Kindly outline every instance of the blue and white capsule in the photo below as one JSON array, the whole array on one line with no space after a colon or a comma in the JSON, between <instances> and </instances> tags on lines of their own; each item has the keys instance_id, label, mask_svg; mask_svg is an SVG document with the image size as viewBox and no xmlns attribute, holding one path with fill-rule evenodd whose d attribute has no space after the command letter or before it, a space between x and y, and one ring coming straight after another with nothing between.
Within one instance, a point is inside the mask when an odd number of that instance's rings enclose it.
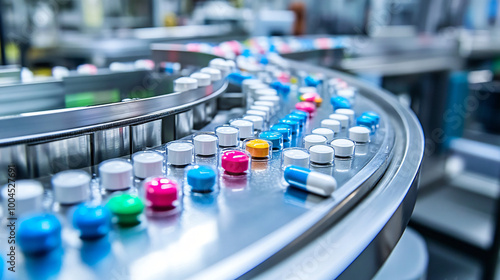
<instances>
[{"instance_id":1,"label":"blue and white capsule","mask_svg":"<svg viewBox=\"0 0 500 280\"><path fill-rule=\"evenodd\" d=\"M337 187L337 183L335 179L331 176L321 173L312 171L306 168L293 165L291 165L285 168L284 175L284 180L292 186L314 194L326 197L330 196Z\"/></svg>"}]
</instances>

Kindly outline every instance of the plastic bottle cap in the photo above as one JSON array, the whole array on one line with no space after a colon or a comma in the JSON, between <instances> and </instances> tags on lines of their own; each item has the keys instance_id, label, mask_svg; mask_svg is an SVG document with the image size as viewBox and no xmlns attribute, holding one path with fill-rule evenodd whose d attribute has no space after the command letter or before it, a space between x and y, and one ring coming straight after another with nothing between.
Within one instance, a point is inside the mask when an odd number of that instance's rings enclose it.
<instances>
[{"instance_id":1,"label":"plastic bottle cap","mask_svg":"<svg viewBox=\"0 0 500 280\"><path fill-rule=\"evenodd\" d=\"M187 171L186 178L187 176L187 182L193 192L202 192L200 193L212 192L216 183L216 172L211 168L207 166L197 166Z\"/></svg>"},{"instance_id":2,"label":"plastic bottle cap","mask_svg":"<svg viewBox=\"0 0 500 280\"><path fill-rule=\"evenodd\" d=\"M109 200L107 204L112 214L116 216L120 225L129 226L135 225L140 223L138 217L143 211L145 206L141 199L135 195L129 194L123 194L114 196Z\"/></svg>"},{"instance_id":3,"label":"plastic bottle cap","mask_svg":"<svg viewBox=\"0 0 500 280\"><path fill-rule=\"evenodd\" d=\"M211 79L212 82L221 80L222 78L222 74L220 70L214 68L206 67L200 70L201 73L205 73L210 75Z\"/></svg>"},{"instance_id":4,"label":"plastic bottle cap","mask_svg":"<svg viewBox=\"0 0 500 280\"><path fill-rule=\"evenodd\" d=\"M289 149L283 152L283 166L294 165L303 167L307 168L309 165L310 158L310 154L307 152L303 150L299 149Z\"/></svg>"},{"instance_id":5,"label":"plastic bottle cap","mask_svg":"<svg viewBox=\"0 0 500 280\"><path fill-rule=\"evenodd\" d=\"M73 215L73 224L80 232L80 237L83 239L92 239L101 237L105 235L110 231L111 223L111 214L108 208L100 205L96 205L88 203L78 205Z\"/></svg>"},{"instance_id":6,"label":"plastic bottle cap","mask_svg":"<svg viewBox=\"0 0 500 280\"><path fill-rule=\"evenodd\" d=\"M28 254L39 254L46 253L53 250L61 245L61 224L55 215L50 214L39 214L30 217L22 221L19 225L17 233L17 239L22 251Z\"/></svg>"},{"instance_id":7,"label":"plastic bottle cap","mask_svg":"<svg viewBox=\"0 0 500 280\"><path fill-rule=\"evenodd\" d=\"M333 140L334 136L334 131L328 128L316 128L311 131L311 133L321 135L326 137L328 141L329 141Z\"/></svg>"},{"instance_id":8,"label":"plastic bottle cap","mask_svg":"<svg viewBox=\"0 0 500 280\"><path fill-rule=\"evenodd\" d=\"M129 188L132 184L132 173L133 167L129 162L122 160L117 159L115 160L109 160L102 163L99 167L99 174L102 187L107 190L117 190Z\"/></svg>"},{"instance_id":9,"label":"plastic bottle cap","mask_svg":"<svg viewBox=\"0 0 500 280\"><path fill-rule=\"evenodd\" d=\"M250 109L252 110L247 110L246 113L248 115L254 115L259 116L263 118L267 121L269 120L269 114L268 116L267 112L262 111L258 110L256 110Z\"/></svg>"},{"instance_id":10,"label":"plastic bottle cap","mask_svg":"<svg viewBox=\"0 0 500 280\"><path fill-rule=\"evenodd\" d=\"M134 175L139 178L145 178L153 176L157 176L162 175L163 171L163 167L164 157L160 154L155 152L149 151L145 151L136 153L132 157L133 164L134 170Z\"/></svg>"},{"instance_id":11,"label":"plastic bottle cap","mask_svg":"<svg viewBox=\"0 0 500 280\"><path fill-rule=\"evenodd\" d=\"M52 177L52 184L54 192L54 196L56 201L62 204L71 204L84 201L88 199L90 195L90 186L91 176L87 173L83 171L79 170L66 170L58 173Z\"/></svg>"},{"instance_id":12,"label":"plastic bottle cap","mask_svg":"<svg viewBox=\"0 0 500 280\"><path fill-rule=\"evenodd\" d=\"M193 159L194 145L190 143L186 142L173 142L168 145L167 146L167 154L168 162L173 165L186 165L192 163Z\"/></svg>"},{"instance_id":13,"label":"plastic bottle cap","mask_svg":"<svg viewBox=\"0 0 500 280\"><path fill-rule=\"evenodd\" d=\"M239 130L239 135L240 139L243 139L248 138L253 136L253 130L254 130L252 121L242 119L238 119L231 122L230 125L237 127ZM261 113L256 113L259 116L263 117ZM253 111L249 114L252 115L251 113L255 113ZM255 112L260 112L261 111L257 111Z\"/></svg>"},{"instance_id":14,"label":"plastic bottle cap","mask_svg":"<svg viewBox=\"0 0 500 280\"><path fill-rule=\"evenodd\" d=\"M222 126L217 128L216 129L216 135L218 136L219 140L219 146L226 147L232 147L237 146L239 138L239 129L235 127L227 126Z\"/></svg>"},{"instance_id":15,"label":"plastic bottle cap","mask_svg":"<svg viewBox=\"0 0 500 280\"><path fill-rule=\"evenodd\" d=\"M259 101L269 101L274 103L275 109L279 107L280 99L280 97L278 96L260 96L256 99Z\"/></svg>"},{"instance_id":16,"label":"plastic bottle cap","mask_svg":"<svg viewBox=\"0 0 500 280\"><path fill-rule=\"evenodd\" d=\"M218 69L225 75L227 75L230 71L230 65L224 59L220 58L214 58L216 59L212 59L209 63L209 67L213 68Z\"/></svg>"},{"instance_id":17,"label":"plastic bottle cap","mask_svg":"<svg viewBox=\"0 0 500 280\"><path fill-rule=\"evenodd\" d=\"M336 114L331 114L330 113L329 118L332 119L339 121L342 127L348 127L349 121L349 117L345 116L346 115Z\"/></svg>"},{"instance_id":18,"label":"plastic bottle cap","mask_svg":"<svg viewBox=\"0 0 500 280\"><path fill-rule=\"evenodd\" d=\"M335 113L338 114L347 116L349 119L350 125L354 125L355 123L355 114L354 110L350 109L346 109L343 108L335 110Z\"/></svg>"},{"instance_id":19,"label":"plastic bottle cap","mask_svg":"<svg viewBox=\"0 0 500 280\"><path fill-rule=\"evenodd\" d=\"M206 73L197 72L190 75L190 78L196 79L198 83L198 87L207 86L211 84L211 77L210 75Z\"/></svg>"},{"instance_id":20,"label":"plastic bottle cap","mask_svg":"<svg viewBox=\"0 0 500 280\"><path fill-rule=\"evenodd\" d=\"M335 156L342 157L349 157L353 155L355 145L353 141L346 139L336 139L331 142L331 146L334 148L335 152Z\"/></svg>"},{"instance_id":21,"label":"plastic bottle cap","mask_svg":"<svg viewBox=\"0 0 500 280\"><path fill-rule=\"evenodd\" d=\"M177 92L181 92L190 90L195 89L198 87L198 81L195 79L187 77L182 77L175 80L174 81L174 91Z\"/></svg>"},{"instance_id":22,"label":"plastic bottle cap","mask_svg":"<svg viewBox=\"0 0 500 280\"><path fill-rule=\"evenodd\" d=\"M263 84L260 80L256 79L246 79L242 81L242 91L244 94L248 94L249 93L249 89L251 85L256 84Z\"/></svg>"},{"instance_id":23,"label":"plastic bottle cap","mask_svg":"<svg viewBox=\"0 0 500 280\"><path fill-rule=\"evenodd\" d=\"M241 151L234 150L232 151L228 151L224 152L221 158L221 166L226 172L234 174L240 174L245 172L249 169L249 165L250 161L249 156L245 153Z\"/></svg>"},{"instance_id":24,"label":"plastic bottle cap","mask_svg":"<svg viewBox=\"0 0 500 280\"><path fill-rule=\"evenodd\" d=\"M349 139L350 139L355 142L369 142L370 138L370 129L367 128L362 126L354 126L349 129Z\"/></svg>"},{"instance_id":25,"label":"plastic bottle cap","mask_svg":"<svg viewBox=\"0 0 500 280\"><path fill-rule=\"evenodd\" d=\"M40 182L33 180L17 180L15 186L15 193L16 194L12 195L15 199L14 216L12 216L10 211L8 209L8 202L11 197L9 194L12 194L12 191L8 193L8 189L12 189L5 185L2 189L1 193L2 197L2 203L4 207L4 217L19 217L23 216L27 213L42 210L43 206L43 196L44 190L42 185Z\"/></svg>"},{"instance_id":26,"label":"plastic bottle cap","mask_svg":"<svg viewBox=\"0 0 500 280\"><path fill-rule=\"evenodd\" d=\"M315 145L326 144L327 140L328 139L324 136L315 134L309 134L311 135L306 135L304 138L304 145L306 149L308 149L312 146Z\"/></svg>"},{"instance_id":27,"label":"plastic bottle cap","mask_svg":"<svg viewBox=\"0 0 500 280\"><path fill-rule=\"evenodd\" d=\"M259 158L264 158L269 156L269 152L270 146L268 142L264 140L260 139L255 139L247 142L246 143L246 150L249 152L252 157Z\"/></svg>"},{"instance_id":28,"label":"plastic bottle cap","mask_svg":"<svg viewBox=\"0 0 500 280\"><path fill-rule=\"evenodd\" d=\"M325 145L316 145L309 148L310 158L311 162L317 163L320 164L325 164L330 163L333 161L334 155L334 150L331 146Z\"/></svg>"},{"instance_id":29,"label":"plastic bottle cap","mask_svg":"<svg viewBox=\"0 0 500 280\"><path fill-rule=\"evenodd\" d=\"M339 132L341 129L341 124L338 120L330 119L325 119L321 121L321 127L324 127L332 130L335 132Z\"/></svg>"},{"instance_id":30,"label":"plastic bottle cap","mask_svg":"<svg viewBox=\"0 0 500 280\"><path fill-rule=\"evenodd\" d=\"M269 101L256 101L255 100L254 105L259 106L264 106L269 108L272 115L273 114L275 113L275 107L273 102Z\"/></svg>"},{"instance_id":31,"label":"plastic bottle cap","mask_svg":"<svg viewBox=\"0 0 500 280\"><path fill-rule=\"evenodd\" d=\"M178 198L178 185L176 181L163 177L157 177L145 182L144 187L145 187L147 206L157 210L166 210L171 209L175 206L175 202Z\"/></svg>"},{"instance_id":32,"label":"plastic bottle cap","mask_svg":"<svg viewBox=\"0 0 500 280\"><path fill-rule=\"evenodd\" d=\"M256 89L253 94L255 98L257 98L261 96L277 96L277 94L278 94L276 90L271 88L259 88L261 89Z\"/></svg>"},{"instance_id":33,"label":"plastic bottle cap","mask_svg":"<svg viewBox=\"0 0 500 280\"><path fill-rule=\"evenodd\" d=\"M217 151L217 140L218 140L216 136L208 134L200 134L198 135L197 135L193 138L195 154L198 155L208 156L211 155L215 155Z\"/></svg>"},{"instance_id":34,"label":"plastic bottle cap","mask_svg":"<svg viewBox=\"0 0 500 280\"><path fill-rule=\"evenodd\" d=\"M254 115L247 115L242 118L248 120L253 121L254 129L258 130L262 130L263 128L264 118L260 116Z\"/></svg>"}]
</instances>

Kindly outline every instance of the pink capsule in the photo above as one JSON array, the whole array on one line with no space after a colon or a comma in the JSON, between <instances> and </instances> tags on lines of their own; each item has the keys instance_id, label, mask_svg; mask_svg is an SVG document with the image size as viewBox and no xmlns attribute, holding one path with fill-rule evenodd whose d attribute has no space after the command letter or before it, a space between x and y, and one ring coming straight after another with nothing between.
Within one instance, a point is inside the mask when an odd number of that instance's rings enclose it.
<instances>
[{"instance_id":1,"label":"pink capsule","mask_svg":"<svg viewBox=\"0 0 500 280\"><path fill-rule=\"evenodd\" d=\"M315 112L316 108L316 107L315 103L303 101L304 102L298 102L295 106L296 109L302 111L309 113L310 116Z\"/></svg>"}]
</instances>

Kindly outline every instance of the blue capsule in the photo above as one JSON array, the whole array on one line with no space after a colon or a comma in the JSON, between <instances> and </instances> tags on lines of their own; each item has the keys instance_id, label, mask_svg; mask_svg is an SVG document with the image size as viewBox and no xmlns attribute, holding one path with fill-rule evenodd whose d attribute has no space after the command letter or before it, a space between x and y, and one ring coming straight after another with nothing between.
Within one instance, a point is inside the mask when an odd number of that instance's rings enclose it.
<instances>
[{"instance_id":1,"label":"blue capsule","mask_svg":"<svg viewBox=\"0 0 500 280\"><path fill-rule=\"evenodd\" d=\"M376 127L376 120L373 118L363 115L362 115L356 119L356 124L359 126L364 126L370 129L372 132L375 131Z\"/></svg>"},{"instance_id":2,"label":"blue capsule","mask_svg":"<svg viewBox=\"0 0 500 280\"><path fill-rule=\"evenodd\" d=\"M196 192L205 193L213 191L216 184L216 173L210 166L199 165L187 171L186 178L187 176L187 182L190 187L191 185L191 191Z\"/></svg>"},{"instance_id":3,"label":"blue capsule","mask_svg":"<svg viewBox=\"0 0 500 280\"><path fill-rule=\"evenodd\" d=\"M286 182L292 186L303 190L309 192L322 196L326 197L331 195L336 188L337 184L336 180L331 176L321 173L312 171L306 168L293 165L291 165L285 168L284 174L284 178Z\"/></svg>"},{"instance_id":4,"label":"blue capsule","mask_svg":"<svg viewBox=\"0 0 500 280\"><path fill-rule=\"evenodd\" d=\"M333 106L334 111L335 110L340 109L350 109L351 107L350 101L347 98L339 96L333 96L335 97L331 97L330 102Z\"/></svg>"},{"instance_id":5,"label":"blue capsule","mask_svg":"<svg viewBox=\"0 0 500 280\"><path fill-rule=\"evenodd\" d=\"M380 121L380 116L376 113L371 111L367 111L363 113L362 112L362 116L366 116L374 119L376 124L377 125L378 125Z\"/></svg>"},{"instance_id":6,"label":"blue capsule","mask_svg":"<svg viewBox=\"0 0 500 280\"><path fill-rule=\"evenodd\" d=\"M20 247L23 252L29 254L43 254L58 248L61 244L61 224L55 215L49 214L39 214L30 217L21 222L18 229L17 238Z\"/></svg>"},{"instance_id":7,"label":"blue capsule","mask_svg":"<svg viewBox=\"0 0 500 280\"><path fill-rule=\"evenodd\" d=\"M279 123L285 124L290 126L292 130L292 135L295 134L297 134L299 129L299 122L295 121L296 120L288 119L284 118L279 121Z\"/></svg>"},{"instance_id":8,"label":"blue capsule","mask_svg":"<svg viewBox=\"0 0 500 280\"><path fill-rule=\"evenodd\" d=\"M306 86L313 87L317 87L321 82L321 81L310 76L307 76L304 80L304 81L306 85Z\"/></svg>"},{"instance_id":9,"label":"blue capsule","mask_svg":"<svg viewBox=\"0 0 500 280\"><path fill-rule=\"evenodd\" d=\"M243 73L236 72L232 72L234 73L230 73L227 77L228 81L233 84L241 86L242 82L246 79L250 79L252 77L250 76L241 74Z\"/></svg>"},{"instance_id":10,"label":"blue capsule","mask_svg":"<svg viewBox=\"0 0 500 280\"><path fill-rule=\"evenodd\" d=\"M259 138L270 141L272 144L273 150L279 150L283 149L283 137L281 133L276 131L264 131L259 134Z\"/></svg>"},{"instance_id":11,"label":"blue capsule","mask_svg":"<svg viewBox=\"0 0 500 280\"><path fill-rule=\"evenodd\" d=\"M111 227L111 214L108 208L103 206L89 203L85 203L78 206L73 214L73 223L74 227L80 231L80 237L83 239L94 239L102 237L106 235L110 231Z\"/></svg>"},{"instance_id":12,"label":"blue capsule","mask_svg":"<svg viewBox=\"0 0 500 280\"><path fill-rule=\"evenodd\" d=\"M303 120L304 124L306 123L309 116L310 115L306 112L298 110L293 110L291 113L291 114L300 116Z\"/></svg>"},{"instance_id":13,"label":"blue capsule","mask_svg":"<svg viewBox=\"0 0 500 280\"><path fill-rule=\"evenodd\" d=\"M299 127L302 128L305 124L305 123L302 117L294 114L291 114L287 115L283 118L293 120L298 122L299 123Z\"/></svg>"},{"instance_id":14,"label":"blue capsule","mask_svg":"<svg viewBox=\"0 0 500 280\"><path fill-rule=\"evenodd\" d=\"M292 130L291 126L290 126L286 124L280 123L278 124L272 125L270 128L271 131L275 131L281 133L283 138L284 143L285 142L287 142L291 141Z\"/></svg>"}]
</instances>

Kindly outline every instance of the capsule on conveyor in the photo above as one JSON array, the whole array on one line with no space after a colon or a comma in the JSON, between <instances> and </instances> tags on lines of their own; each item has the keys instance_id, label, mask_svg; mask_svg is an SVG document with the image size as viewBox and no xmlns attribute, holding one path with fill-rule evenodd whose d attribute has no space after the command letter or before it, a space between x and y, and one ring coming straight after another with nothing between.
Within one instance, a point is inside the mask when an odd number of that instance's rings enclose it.
<instances>
[{"instance_id":1,"label":"capsule on conveyor","mask_svg":"<svg viewBox=\"0 0 500 280\"><path fill-rule=\"evenodd\" d=\"M317 172L312 171L306 168L292 165L285 168L284 175L285 181L292 186L303 190L309 192L322 196L326 197L330 196L337 187L337 183L335 179L331 176Z\"/></svg>"},{"instance_id":2,"label":"capsule on conveyor","mask_svg":"<svg viewBox=\"0 0 500 280\"><path fill-rule=\"evenodd\" d=\"M220 70L213 68L209 67L205 67L200 70L201 73L205 73L210 75L211 79L212 82L221 80L222 78L222 74Z\"/></svg>"},{"instance_id":3,"label":"capsule on conveyor","mask_svg":"<svg viewBox=\"0 0 500 280\"><path fill-rule=\"evenodd\" d=\"M211 78L210 74L199 72L197 72L190 75L190 78L196 79L198 83L198 87L207 86L211 84Z\"/></svg>"},{"instance_id":4,"label":"capsule on conveyor","mask_svg":"<svg viewBox=\"0 0 500 280\"><path fill-rule=\"evenodd\" d=\"M350 101L347 98L339 96L335 96L330 99L330 102L335 110L340 109L350 109L351 107Z\"/></svg>"},{"instance_id":5,"label":"capsule on conveyor","mask_svg":"<svg viewBox=\"0 0 500 280\"><path fill-rule=\"evenodd\" d=\"M186 77L182 77L175 80L174 81L174 91L177 92L181 92L195 89L198 87L198 83L197 79L193 78Z\"/></svg>"}]
</instances>

